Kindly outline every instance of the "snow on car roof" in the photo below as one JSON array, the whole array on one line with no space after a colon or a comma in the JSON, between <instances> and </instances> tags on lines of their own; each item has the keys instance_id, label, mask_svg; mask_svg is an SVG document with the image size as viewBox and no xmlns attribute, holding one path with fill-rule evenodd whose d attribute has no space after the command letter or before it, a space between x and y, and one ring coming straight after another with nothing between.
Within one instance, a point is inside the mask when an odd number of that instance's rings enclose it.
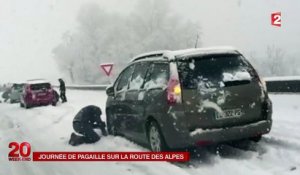
<instances>
[{"instance_id":1,"label":"snow on car roof","mask_svg":"<svg viewBox=\"0 0 300 175\"><path fill-rule=\"evenodd\" d=\"M27 80L27 83L30 84L39 84L44 83L48 83L50 82L44 79L33 79L31 80Z\"/></svg>"},{"instance_id":2,"label":"snow on car roof","mask_svg":"<svg viewBox=\"0 0 300 175\"><path fill-rule=\"evenodd\" d=\"M214 47L196 48L192 48L188 49L171 51L172 50L166 50L154 51L142 54L135 57L130 61L132 62L137 60L140 58L151 56L159 55L163 55L163 56L168 58L169 59L174 59L177 57L184 57L196 55L215 54L230 53L234 54L238 53L237 49L231 46L217 46L219 47Z\"/></svg>"},{"instance_id":3,"label":"snow on car roof","mask_svg":"<svg viewBox=\"0 0 300 175\"><path fill-rule=\"evenodd\" d=\"M197 55L215 54L220 54L225 53L234 54L238 53L237 49L233 48L235 47L227 46L220 46L218 47L197 48L189 49L174 51L170 52L175 56L173 57L183 57Z\"/></svg>"},{"instance_id":4,"label":"snow on car roof","mask_svg":"<svg viewBox=\"0 0 300 175\"><path fill-rule=\"evenodd\" d=\"M153 51L141 54L133 58L131 61L132 62L140 58L146 57L149 56L158 55L162 55L166 52L169 52L169 50L161 50L157 51Z\"/></svg>"},{"instance_id":5,"label":"snow on car roof","mask_svg":"<svg viewBox=\"0 0 300 175\"><path fill-rule=\"evenodd\" d=\"M25 82L19 81L21 82L15 82L11 84L25 84Z\"/></svg>"}]
</instances>

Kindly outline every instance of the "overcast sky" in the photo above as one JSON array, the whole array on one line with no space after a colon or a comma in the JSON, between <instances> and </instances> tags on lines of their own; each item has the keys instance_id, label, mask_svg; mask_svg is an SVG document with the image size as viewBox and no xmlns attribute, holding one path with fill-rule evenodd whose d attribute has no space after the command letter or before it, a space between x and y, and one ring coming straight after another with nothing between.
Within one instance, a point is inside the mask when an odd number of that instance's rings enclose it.
<instances>
[{"instance_id":1,"label":"overcast sky","mask_svg":"<svg viewBox=\"0 0 300 175\"><path fill-rule=\"evenodd\" d=\"M0 83L6 82L19 81L35 78L46 78L51 80L55 80L61 76L52 57L51 50L61 42L61 36L65 31L76 31L76 19L78 11L81 5L87 2L97 2L104 10L126 14L133 10L134 5L137 0L97 0L93 1L81 0L0 0ZM300 1L294 0L189 0L171 0L171 10L189 20L198 21L202 28L202 42L204 46L223 45L231 45L240 49L245 52L250 52L263 53L267 45L274 45L280 47L292 55L299 55L300 39ZM282 11L282 28L270 26L270 14L276 11Z\"/></svg>"}]
</instances>

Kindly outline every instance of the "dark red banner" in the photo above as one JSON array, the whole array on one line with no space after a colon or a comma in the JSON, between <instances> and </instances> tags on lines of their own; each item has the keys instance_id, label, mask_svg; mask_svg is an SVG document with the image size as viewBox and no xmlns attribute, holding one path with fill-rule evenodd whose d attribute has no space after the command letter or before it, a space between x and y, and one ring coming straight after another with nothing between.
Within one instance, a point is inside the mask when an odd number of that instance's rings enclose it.
<instances>
[{"instance_id":1,"label":"dark red banner","mask_svg":"<svg viewBox=\"0 0 300 175\"><path fill-rule=\"evenodd\" d=\"M33 152L33 161L157 161L180 162L184 162L189 161L190 157L190 156L189 152Z\"/></svg>"}]
</instances>

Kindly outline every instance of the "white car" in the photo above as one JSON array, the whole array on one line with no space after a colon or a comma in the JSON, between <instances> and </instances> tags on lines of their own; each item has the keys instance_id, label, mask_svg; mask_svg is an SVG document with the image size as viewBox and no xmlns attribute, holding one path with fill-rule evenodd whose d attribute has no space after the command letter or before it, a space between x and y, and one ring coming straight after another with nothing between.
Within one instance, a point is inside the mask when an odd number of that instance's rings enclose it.
<instances>
[{"instance_id":1,"label":"white car","mask_svg":"<svg viewBox=\"0 0 300 175\"><path fill-rule=\"evenodd\" d=\"M20 98L24 85L24 83L14 83L11 88L11 93L9 94L10 102L11 103L13 103L20 102Z\"/></svg>"}]
</instances>

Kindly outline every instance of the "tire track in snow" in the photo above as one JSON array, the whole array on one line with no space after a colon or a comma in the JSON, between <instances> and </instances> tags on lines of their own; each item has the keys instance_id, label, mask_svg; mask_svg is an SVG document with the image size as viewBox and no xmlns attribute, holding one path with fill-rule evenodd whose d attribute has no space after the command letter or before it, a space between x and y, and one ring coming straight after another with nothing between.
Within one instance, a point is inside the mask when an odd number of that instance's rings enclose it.
<instances>
[{"instance_id":1,"label":"tire track in snow","mask_svg":"<svg viewBox=\"0 0 300 175\"><path fill-rule=\"evenodd\" d=\"M70 106L67 106L66 110L67 108L67 110L55 120L54 119L53 124L57 124L61 122L67 115L68 117L70 113L71 114L74 110L75 109Z\"/></svg>"},{"instance_id":2,"label":"tire track in snow","mask_svg":"<svg viewBox=\"0 0 300 175\"><path fill-rule=\"evenodd\" d=\"M26 141L29 139L25 137L24 138L25 134L21 128L11 116L7 114L4 114L5 118L4 117L1 121L2 124L5 120L8 127L7 128L3 128L3 125L1 125L1 129L6 129L6 131L4 132L10 133L10 137L5 140L2 141L2 143L7 143L6 147L7 146L8 147L9 140L14 141ZM5 163L0 163L5 166L4 167L3 169L1 168L5 173L6 174L18 174L21 172L25 172L29 174L40 174L43 172L38 168L34 168L34 165L33 167L32 162L10 162L6 159ZM32 147L32 150L34 150L34 146L30 146Z\"/></svg>"},{"instance_id":3,"label":"tire track in snow","mask_svg":"<svg viewBox=\"0 0 300 175\"><path fill-rule=\"evenodd\" d=\"M14 171L10 170L0 174L12 174L16 175L25 174L85 174L178 174L208 174L274 174L278 174L299 173L300 162L297 158L300 148L298 143L294 143L294 137L292 141L289 128L298 129L296 125L289 125L290 122L283 121L275 110L274 124L277 124L272 133L263 137L260 143L249 142L251 146L247 147L247 143L234 145L228 144L220 144L217 146L210 146L207 148L196 150L190 162L185 164L176 164L144 162L111 163L103 162L95 164L75 163L31 163L24 165L20 162L14 165L16 169ZM0 122L1 133L6 140L15 139L29 139L34 149L39 148L39 151L50 150L77 150L108 151L123 150L128 151L143 150L143 149L123 139L114 137L103 138L94 145L85 145L75 148L69 146L58 138L67 133L71 123L71 118L67 117L84 105L92 103L96 104L97 99L103 99L101 109L104 105L104 95L90 92L81 92L73 91L73 101L65 105L59 106L54 108L50 106L32 109L27 111L24 109L20 110L16 105L0 105L1 117L6 118L2 127ZM286 116L287 121L293 121L297 122L297 117ZM281 96L276 96L278 99L273 103L281 103ZM84 101L81 94L86 94L88 100ZM276 108L282 111L286 114L287 109L283 108ZM12 164L6 162L4 166L12 166ZM3 112L9 116L2 116ZM7 152L3 151L4 155L7 156ZM4 132L1 127L6 128ZM7 147L6 142L3 147ZM290 97L296 99L296 97L292 96ZM3 167L2 161L0 166Z\"/></svg>"},{"instance_id":4,"label":"tire track in snow","mask_svg":"<svg viewBox=\"0 0 300 175\"><path fill-rule=\"evenodd\" d=\"M273 146L277 146L282 148L283 149L289 149L293 150L298 151L300 150L300 144L286 140L278 138L273 137L271 136L267 136L269 137L265 137L260 141L267 144L268 145Z\"/></svg>"}]
</instances>

